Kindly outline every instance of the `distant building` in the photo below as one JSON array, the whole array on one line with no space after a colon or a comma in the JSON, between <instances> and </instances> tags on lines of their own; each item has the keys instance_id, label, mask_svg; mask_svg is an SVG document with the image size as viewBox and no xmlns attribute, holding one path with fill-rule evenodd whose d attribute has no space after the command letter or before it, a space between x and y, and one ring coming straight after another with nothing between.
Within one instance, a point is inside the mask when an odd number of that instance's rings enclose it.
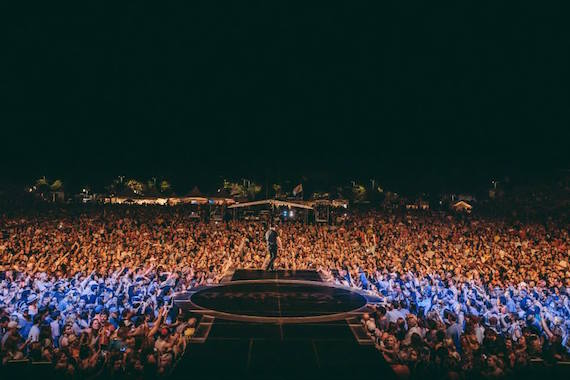
<instances>
[{"instance_id":1,"label":"distant building","mask_svg":"<svg viewBox=\"0 0 570 380\"><path fill-rule=\"evenodd\" d=\"M188 194L181 196L177 196L173 195L169 196L162 195L144 196L135 194L128 192L118 195L112 195L106 198L105 203L120 204L147 205L167 205L171 206L178 205L193 205L197 207L204 206L204 207L227 206L235 203L235 200L230 197L226 193L221 191L210 197L201 193L198 187L194 187Z\"/></svg>"},{"instance_id":2,"label":"distant building","mask_svg":"<svg viewBox=\"0 0 570 380\"><path fill-rule=\"evenodd\" d=\"M387 209L393 209L401 207L405 205L407 201L403 198L399 196L399 194L390 191L386 191L385 196L383 202L383 207Z\"/></svg>"},{"instance_id":3,"label":"distant building","mask_svg":"<svg viewBox=\"0 0 570 380\"><path fill-rule=\"evenodd\" d=\"M424 200L417 200L419 201L406 203L406 209L411 210L429 210L430 208L430 203Z\"/></svg>"}]
</instances>

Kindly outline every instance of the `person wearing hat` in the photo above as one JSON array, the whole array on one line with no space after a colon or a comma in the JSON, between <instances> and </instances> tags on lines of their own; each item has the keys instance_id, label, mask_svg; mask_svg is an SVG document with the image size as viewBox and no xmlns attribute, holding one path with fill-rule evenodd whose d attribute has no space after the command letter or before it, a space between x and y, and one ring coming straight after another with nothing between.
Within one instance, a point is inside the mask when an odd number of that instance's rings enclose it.
<instances>
[{"instance_id":1,"label":"person wearing hat","mask_svg":"<svg viewBox=\"0 0 570 380\"><path fill-rule=\"evenodd\" d=\"M20 312L19 321L20 331L19 331L22 336L27 337L33 324L33 322L28 310L28 306L24 304L24 305L20 306Z\"/></svg>"},{"instance_id":2,"label":"person wearing hat","mask_svg":"<svg viewBox=\"0 0 570 380\"><path fill-rule=\"evenodd\" d=\"M32 293L30 294L29 294L26 301L28 305L29 312L32 317L36 315L38 312L38 307L37 303L38 299L38 295L36 293Z\"/></svg>"},{"instance_id":3,"label":"person wearing hat","mask_svg":"<svg viewBox=\"0 0 570 380\"><path fill-rule=\"evenodd\" d=\"M118 315L119 315L117 306L111 306L109 309L109 314L108 321L112 326L113 324L114 329L117 329L119 326L119 320L120 322Z\"/></svg>"}]
</instances>

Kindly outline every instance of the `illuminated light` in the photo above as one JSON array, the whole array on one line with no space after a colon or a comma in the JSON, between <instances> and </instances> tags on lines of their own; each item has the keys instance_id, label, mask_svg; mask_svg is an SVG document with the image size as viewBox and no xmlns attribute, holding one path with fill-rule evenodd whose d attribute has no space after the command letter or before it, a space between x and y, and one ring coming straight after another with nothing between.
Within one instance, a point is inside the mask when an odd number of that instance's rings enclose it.
<instances>
[{"instance_id":1,"label":"illuminated light","mask_svg":"<svg viewBox=\"0 0 570 380\"><path fill-rule=\"evenodd\" d=\"M291 217L294 217L294 212L292 209L289 213L290 218Z\"/></svg>"}]
</instances>

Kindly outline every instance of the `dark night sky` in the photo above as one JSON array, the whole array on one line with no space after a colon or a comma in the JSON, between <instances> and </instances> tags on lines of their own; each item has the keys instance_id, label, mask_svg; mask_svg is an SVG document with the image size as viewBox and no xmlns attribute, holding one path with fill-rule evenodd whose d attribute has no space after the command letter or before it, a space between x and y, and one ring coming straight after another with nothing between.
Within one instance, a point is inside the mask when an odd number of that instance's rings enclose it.
<instances>
[{"instance_id":1,"label":"dark night sky","mask_svg":"<svg viewBox=\"0 0 570 380\"><path fill-rule=\"evenodd\" d=\"M23 182L44 174L74 183L104 182L117 174L168 177L183 187L214 180L220 175L294 177L315 172L331 179L374 176L384 181L421 187L471 184L500 173L524 174L569 166L568 140L570 93L568 29L564 10L543 2L451 2L445 6L395 1L367 7L344 1L327 8L269 3L253 6L210 1L181 5L160 2L148 7L139 2L106 6L97 1L84 1L58 8L51 2L26 3L24 9L2 11L7 32L3 38L2 71L2 177Z\"/></svg>"}]
</instances>

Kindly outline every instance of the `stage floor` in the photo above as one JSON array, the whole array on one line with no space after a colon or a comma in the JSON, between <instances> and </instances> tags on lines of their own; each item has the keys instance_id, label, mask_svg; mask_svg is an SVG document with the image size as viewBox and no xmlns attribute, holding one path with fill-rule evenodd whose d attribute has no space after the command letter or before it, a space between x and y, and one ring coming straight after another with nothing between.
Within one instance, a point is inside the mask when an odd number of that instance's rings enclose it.
<instances>
[{"instance_id":1,"label":"stage floor","mask_svg":"<svg viewBox=\"0 0 570 380\"><path fill-rule=\"evenodd\" d=\"M322 314L328 312L341 317L335 320L320 322L298 320L288 323L256 321L240 321L222 318L216 313L200 312L202 318L195 337L172 375L176 379L204 376L208 378L304 379L369 377L394 379L394 374L370 341L355 314L343 317L339 312L338 305L344 305L348 310L361 309L363 301L358 293L351 293L341 288L331 287L324 283L315 271L279 271L271 272L237 270L230 282L218 287L212 287L202 291L204 296L216 288L215 297L194 300L199 292L192 296L194 301L215 302L221 300L234 299L228 312L244 314L254 309L256 315L276 317ZM317 302L311 297L295 301L295 299L314 292L327 293L330 297ZM223 290L233 283L240 286L234 289L234 296L223 296ZM243 297L253 283L254 297L245 302ZM255 301L256 297L262 297L264 287L267 294L266 301ZM283 296L289 299L279 305ZM356 303L345 302L344 298L350 299ZM340 301L333 299L338 292ZM228 304L222 304L219 308L226 308ZM320 301L325 302L315 310Z\"/></svg>"},{"instance_id":2,"label":"stage floor","mask_svg":"<svg viewBox=\"0 0 570 380\"><path fill-rule=\"evenodd\" d=\"M242 320L256 322L279 322L288 323L285 319L309 317L315 318L320 316L327 317L359 310L368 303L365 297L359 294L343 288L327 286L319 282L293 282L289 280L260 280L258 281L243 281L231 282L199 291L191 296L191 302L195 305L204 309L227 314L227 315L211 314L220 317L239 316ZM274 317L274 321L258 319L265 317ZM301 319L297 322L306 322ZM342 316L333 319L340 319Z\"/></svg>"},{"instance_id":3,"label":"stage floor","mask_svg":"<svg viewBox=\"0 0 570 380\"><path fill-rule=\"evenodd\" d=\"M249 280L294 280L309 281L322 282L322 279L318 272L310 270L278 270L274 271L258 270L249 270L237 269L232 276L232 281Z\"/></svg>"}]
</instances>

